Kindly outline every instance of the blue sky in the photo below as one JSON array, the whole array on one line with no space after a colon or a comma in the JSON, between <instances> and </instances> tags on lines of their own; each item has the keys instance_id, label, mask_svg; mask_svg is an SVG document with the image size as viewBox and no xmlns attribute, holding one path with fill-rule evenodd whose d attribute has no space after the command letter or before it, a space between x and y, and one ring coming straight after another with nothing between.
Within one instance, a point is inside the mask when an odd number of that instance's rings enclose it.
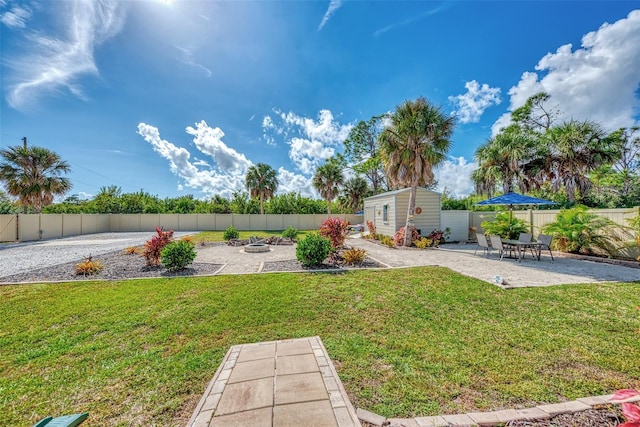
<instances>
[{"instance_id":1,"label":"blue sky","mask_svg":"<svg viewBox=\"0 0 640 427\"><path fill-rule=\"evenodd\" d=\"M294 191L317 197L309 182L317 164L342 149L342 142L355 123L395 109L402 101L423 96L458 118L449 160L435 172L440 185L461 196L473 192L469 175L474 168L473 151L508 121L508 113L538 91L547 91L566 118L594 119L608 129L640 124L640 1L332 1L62 0L15 1L0 0L1 62L0 146L18 145L25 135L31 144L51 148L71 164L72 193L88 198L104 186L117 185L125 192L143 190L163 198L191 194L199 198L243 189L246 168L261 161L278 170L279 192Z\"/></svg>"}]
</instances>

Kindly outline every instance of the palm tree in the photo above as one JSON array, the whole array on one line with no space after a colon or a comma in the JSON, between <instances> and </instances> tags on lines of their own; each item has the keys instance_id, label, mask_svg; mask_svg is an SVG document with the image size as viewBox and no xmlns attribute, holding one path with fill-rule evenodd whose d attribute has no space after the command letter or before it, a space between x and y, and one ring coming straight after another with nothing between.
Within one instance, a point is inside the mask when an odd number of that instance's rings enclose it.
<instances>
[{"instance_id":1,"label":"palm tree","mask_svg":"<svg viewBox=\"0 0 640 427\"><path fill-rule=\"evenodd\" d=\"M249 191L252 198L256 197L260 197L260 214L264 214L264 200L270 198L274 195L278 185L278 181L276 175L276 171L270 166L264 163L258 163L258 164L250 167L247 172L245 183L247 190Z\"/></svg>"},{"instance_id":2,"label":"palm tree","mask_svg":"<svg viewBox=\"0 0 640 427\"><path fill-rule=\"evenodd\" d=\"M362 206L362 201L367 193L368 185L366 180L360 176L356 176L348 180L344 183L343 194L346 201L346 206L352 209L355 214Z\"/></svg>"},{"instance_id":3,"label":"palm tree","mask_svg":"<svg viewBox=\"0 0 640 427\"><path fill-rule=\"evenodd\" d=\"M477 149L475 155L479 165L479 172L474 174L474 179L486 179L487 183L477 182L481 188L488 187L497 181L501 181L504 193L514 192L516 184L521 192L525 192L529 186L527 184L528 178L525 174L525 165L536 157L535 149L539 146L531 133L522 131L518 126L511 126L486 142Z\"/></svg>"},{"instance_id":4,"label":"palm tree","mask_svg":"<svg viewBox=\"0 0 640 427\"><path fill-rule=\"evenodd\" d=\"M589 191L591 184L588 175L600 166L614 162L620 157L620 148L616 138L608 137L599 125L593 122L572 120L550 128L545 135L551 151L547 160L550 173L552 178L553 186L556 191L563 186L568 199L573 204L576 200L576 192L583 196Z\"/></svg>"},{"instance_id":5,"label":"palm tree","mask_svg":"<svg viewBox=\"0 0 640 427\"><path fill-rule=\"evenodd\" d=\"M412 225L418 186L427 186L433 183L434 179L433 168L443 162L451 145L450 139L455 125L454 117L445 115L439 108L431 104L425 99L421 97L414 101L406 101L396 108L395 112L390 115L390 125L384 129L380 136L380 148L385 170L389 183L394 186L410 187L410 193L404 245L410 247L412 233L408 231Z\"/></svg>"},{"instance_id":6,"label":"palm tree","mask_svg":"<svg viewBox=\"0 0 640 427\"><path fill-rule=\"evenodd\" d=\"M8 194L17 197L25 214L29 206L33 207L36 213L40 213L43 207L52 204L55 195L62 195L71 189L72 185L69 179L59 176L63 173L68 173L70 168L67 162L61 160L59 155L45 148L34 146L28 148L25 142L25 146L13 146L0 150L0 180L4 181Z\"/></svg>"},{"instance_id":7,"label":"palm tree","mask_svg":"<svg viewBox=\"0 0 640 427\"><path fill-rule=\"evenodd\" d=\"M343 184L344 178L342 172L342 165L337 159L330 159L322 165L318 167L313 177L313 185L327 202L327 211L328 215L331 215L331 201L339 194L339 187Z\"/></svg>"}]
</instances>

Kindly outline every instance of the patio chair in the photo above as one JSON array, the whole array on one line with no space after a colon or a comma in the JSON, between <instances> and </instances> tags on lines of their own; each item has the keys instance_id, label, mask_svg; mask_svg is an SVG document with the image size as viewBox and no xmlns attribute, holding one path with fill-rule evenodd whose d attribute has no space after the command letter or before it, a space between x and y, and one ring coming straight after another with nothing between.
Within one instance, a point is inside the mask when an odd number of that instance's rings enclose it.
<instances>
[{"instance_id":1,"label":"patio chair","mask_svg":"<svg viewBox=\"0 0 640 427\"><path fill-rule=\"evenodd\" d=\"M81 414L76 414L64 416L57 417L55 418L51 417L47 417L43 419L36 423L33 427L75 427L79 425L87 419L89 415L88 413L83 413Z\"/></svg>"},{"instance_id":2,"label":"patio chair","mask_svg":"<svg viewBox=\"0 0 640 427\"><path fill-rule=\"evenodd\" d=\"M488 256L492 248L490 247L488 242L486 236L483 234L476 233L477 241L477 246L474 252L474 256L476 254L478 249L481 249L486 253L484 254Z\"/></svg>"},{"instance_id":3,"label":"patio chair","mask_svg":"<svg viewBox=\"0 0 640 427\"><path fill-rule=\"evenodd\" d=\"M519 238L518 236L518 241L523 242L532 242L532 234L528 233L520 233ZM533 245L528 247L531 253L534 258L537 258L536 249ZM523 259L524 257L524 251L523 253Z\"/></svg>"},{"instance_id":4,"label":"patio chair","mask_svg":"<svg viewBox=\"0 0 640 427\"><path fill-rule=\"evenodd\" d=\"M510 257L513 252L513 247L505 244L504 245L500 236L494 235L489 235L492 248L497 250L499 255L500 255L500 260L502 260L505 254L505 252L509 251L510 255Z\"/></svg>"},{"instance_id":5,"label":"patio chair","mask_svg":"<svg viewBox=\"0 0 640 427\"><path fill-rule=\"evenodd\" d=\"M544 250L548 250L550 254L552 261L554 261L552 251L550 247L552 241L552 237L553 236L549 235L540 234L537 239L537 249L539 254Z\"/></svg>"}]
</instances>

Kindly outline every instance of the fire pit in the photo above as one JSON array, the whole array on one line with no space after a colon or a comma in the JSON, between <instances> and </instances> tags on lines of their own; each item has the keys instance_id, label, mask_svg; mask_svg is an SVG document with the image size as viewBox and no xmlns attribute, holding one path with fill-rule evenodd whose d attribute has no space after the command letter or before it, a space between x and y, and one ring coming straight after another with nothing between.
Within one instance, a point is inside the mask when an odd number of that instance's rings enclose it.
<instances>
[{"instance_id":1,"label":"fire pit","mask_svg":"<svg viewBox=\"0 0 640 427\"><path fill-rule=\"evenodd\" d=\"M244 252L247 253L258 253L269 252L271 247L267 244L263 243L250 243L252 244L245 245L244 248Z\"/></svg>"}]
</instances>

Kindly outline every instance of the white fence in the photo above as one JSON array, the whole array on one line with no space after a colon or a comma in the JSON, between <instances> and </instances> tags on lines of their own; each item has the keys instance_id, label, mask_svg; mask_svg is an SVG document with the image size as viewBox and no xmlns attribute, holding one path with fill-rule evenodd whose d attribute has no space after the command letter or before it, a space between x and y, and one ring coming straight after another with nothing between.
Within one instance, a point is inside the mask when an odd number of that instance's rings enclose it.
<instances>
[{"instance_id":1,"label":"white fence","mask_svg":"<svg viewBox=\"0 0 640 427\"><path fill-rule=\"evenodd\" d=\"M154 232L156 227L162 227L167 230L184 231L224 230L232 225L239 230L255 230L276 231L283 230L291 226L299 230L319 229L323 221L330 217L325 214L292 215L286 214L249 215L228 214L16 214L12 215L0 215L0 241L6 242L21 241L30 241L104 232L132 232L147 231ZM362 215L341 215L330 216L348 220L352 224L363 223Z\"/></svg>"}]
</instances>

